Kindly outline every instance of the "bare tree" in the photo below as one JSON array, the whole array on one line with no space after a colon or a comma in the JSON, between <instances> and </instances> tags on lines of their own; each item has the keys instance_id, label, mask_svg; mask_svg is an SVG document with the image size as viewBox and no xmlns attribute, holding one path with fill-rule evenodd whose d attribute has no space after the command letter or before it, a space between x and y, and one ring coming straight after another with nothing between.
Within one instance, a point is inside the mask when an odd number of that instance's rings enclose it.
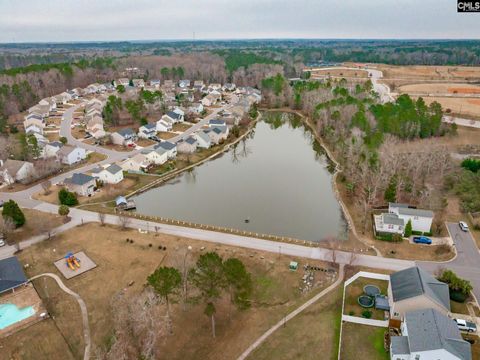
<instances>
[{"instance_id":1,"label":"bare tree","mask_svg":"<svg viewBox=\"0 0 480 360\"><path fill-rule=\"evenodd\" d=\"M17 252L18 251L20 250L20 244L17 236L13 236L13 234L16 228L15 224L12 218L6 216L3 220L2 229L2 233L5 240L9 241L13 241Z\"/></svg>"},{"instance_id":2,"label":"bare tree","mask_svg":"<svg viewBox=\"0 0 480 360\"><path fill-rule=\"evenodd\" d=\"M119 226L123 229L121 230L125 230L128 226L131 220L128 216L121 214L119 215L118 216L118 220Z\"/></svg>"},{"instance_id":3,"label":"bare tree","mask_svg":"<svg viewBox=\"0 0 480 360\"><path fill-rule=\"evenodd\" d=\"M44 195L47 195L51 193L50 187L51 189L52 184L50 180L47 180L41 184L41 186L44 192Z\"/></svg>"},{"instance_id":4,"label":"bare tree","mask_svg":"<svg viewBox=\"0 0 480 360\"><path fill-rule=\"evenodd\" d=\"M105 226L105 222L106 214L104 213L99 212L98 215L98 219L101 225L101 226Z\"/></svg>"}]
</instances>

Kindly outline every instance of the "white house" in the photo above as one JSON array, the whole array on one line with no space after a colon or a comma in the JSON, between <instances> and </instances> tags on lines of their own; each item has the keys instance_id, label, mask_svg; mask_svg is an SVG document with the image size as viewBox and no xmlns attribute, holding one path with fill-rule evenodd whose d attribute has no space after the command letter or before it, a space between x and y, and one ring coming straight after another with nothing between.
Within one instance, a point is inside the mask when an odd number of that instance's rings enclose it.
<instances>
[{"instance_id":1,"label":"white house","mask_svg":"<svg viewBox=\"0 0 480 360\"><path fill-rule=\"evenodd\" d=\"M95 178L89 175L81 173L74 173L71 177L64 180L65 185L69 191L74 192L80 196L90 196L94 193L96 186L96 182Z\"/></svg>"},{"instance_id":2,"label":"white house","mask_svg":"<svg viewBox=\"0 0 480 360\"><path fill-rule=\"evenodd\" d=\"M185 153L189 154L193 153L197 150L197 146L198 144L195 138L191 136L190 136L185 139L182 139L177 142L177 149L179 153Z\"/></svg>"},{"instance_id":3,"label":"white house","mask_svg":"<svg viewBox=\"0 0 480 360\"><path fill-rule=\"evenodd\" d=\"M47 143L44 150L44 157L48 158L57 156L57 152L63 147L63 143L62 143L58 141L54 141L54 142Z\"/></svg>"},{"instance_id":4,"label":"white house","mask_svg":"<svg viewBox=\"0 0 480 360\"><path fill-rule=\"evenodd\" d=\"M151 162L146 158L147 157L143 154L140 153L128 158L125 160L120 164L121 168L125 171L137 171L137 172L141 171L146 172L151 164Z\"/></svg>"},{"instance_id":5,"label":"white house","mask_svg":"<svg viewBox=\"0 0 480 360\"><path fill-rule=\"evenodd\" d=\"M122 85L126 87L129 85L129 79L127 78L120 78L114 81L114 86L116 87L120 85Z\"/></svg>"},{"instance_id":6,"label":"white house","mask_svg":"<svg viewBox=\"0 0 480 360\"><path fill-rule=\"evenodd\" d=\"M143 79L133 79L132 82L134 87L139 88L143 88L145 87L145 83Z\"/></svg>"},{"instance_id":7,"label":"white house","mask_svg":"<svg viewBox=\"0 0 480 360\"><path fill-rule=\"evenodd\" d=\"M203 112L204 108L203 104L200 102L196 103L193 103L188 109L189 112L192 113L197 114L201 114Z\"/></svg>"},{"instance_id":8,"label":"white house","mask_svg":"<svg viewBox=\"0 0 480 360\"><path fill-rule=\"evenodd\" d=\"M172 123L170 120L162 118L156 122L156 131L159 132L167 132L172 130Z\"/></svg>"},{"instance_id":9,"label":"white house","mask_svg":"<svg viewBox=\"0 0 480 360\"><path fill-rule=\"evenodd\" d=\"M101 167L97 168L92 171L92 176L100 180L105 183L110 184L116 184L120 182L124 179L123 173L123 169L119 165L115 164L110 165L105 167Z\"/></svg>"},{"instance_id":10,"label":"white house","mask_svg":"<svg viewBox=\"0 0 480 360\"><path fill-rule=\"evenodd\" d=\"M403 219L405 226L410 220L411 222L413 231L417 231L427 233L431 231L432 222L434 217L434 213L432 211L412 208L407 204L389 203L389 213L398 215L399 219Z\"/></svg>"},{"instance_id":11,"label":"white house","mask_svg":"<svg viewBox=\"0 0 480 360\"><path fill-rule=\"evenodd\" d=\"M39 127L35 124L30 124L25 128L25 132L27 135L34 134L43 134L43 128Z\"/></svg>"},{"instance_id":12,"label":"white house","mask_svg":"<svg viewBox=\"0 0 480 360\"><path fill-rule=\"evenodd\" d=\"M150 86L151 86L157 89L160 87L160 80L158 79L152 79L154 80L150 80Z\"/></svg>"},{"instance_id":13,"label":"white house","mask_svg":"<svg viewBox=\"0 0 480 360\"><path fill-rule=\"evenodd\" d=\"M161 119L171 121L173 124L182 122L184 121L184 117L181 113L173 111L170 111L163 115Z\"/></svg>"},{"instance_id":14,"label":"white house","mask_svg":"<svg viewBox=\"0 0 480 360\"><path fill-rule=\"evenodd\" d=\"M177 147L175 144L168 141L161 141L156 147L155 145L155 149L160 148L161 148L167 152L167 155L168 159L173 159L176 157L177 153Z\"/></svg>"},{"instance_id":15,"label":"white house","mask_svg":"<svg viewBox=\"0 0 480 360\"><path fill-rule=\"evenodd\" d=\"M131 129L130 128L127 128L119 130L116 132L111 134L111 139L113 144L126 146L136 141L137 137L136 133Z\"/></svg>"},{"instance_id":16,"label":"white house","mask_svg":"<svg viewBox=\"0 0 480 360\"><path fill-rule=\"evenodd\" d=\"M164 149L160 147L159 147L149 150L144 150L141 152L151 164L159 165L163 164L168 161L168 152Z\"/></svg>"},{"instance_id":17,"label":"white house","mask_svg":"<svg viewBox=\"0 0 480 360\"><path fill-rule=\"evenodd\" d=\"M390 346L390 356L391 360L471 360L472 356L470 343L464 340L461 335L456 322L452 319L433 309L427 309L429 308L408 312L405 316L401 325L401 336L392 336Z\"/></svg>"},{"instance_id":18,"label":"white house","mask_svg":"<svg viewBox=\"0 0 480 360\"><path fill-rule=\"evenodd\" d=\"M85 159L86 159L86 151L84 148L78 147L74 147L69 145L65 145L58 151L56 155L60 162L67 165L72 165Z\"/></svg>"},{"instance_id":19,"label":"white house","mask_svg":"<svg viewBox=\"0 0 480 360\"><path fill-rule=\"evenodd\" d=\"M216 104L221 98L221 94L219 92L215 91L210 93L201 100L202 105L207 106L212 106Z\"/></svg>"},{"instance_id":20,"label":"white house","mask_svg":"<svg viewBox=\"0 0 480 360\"><path fill-rule=\"evenodd\" d=\"M191 81L186 79L182 80L180 80L178 84L179 87L183 89L185 88L189 88L191 83Z\"/></svg>"},{"instance_id":21,"label":"white house","mask_svg":"<svg viewBox=\"0 0 480 360\"><path fill-rule=\"evenodd\" d=\"M375 230L377 234L386 233L403 235L404 231L405 224L403 219L400 219L397 214L383 213L378 215L374 215Z\"/></svg>"},{"instance_id":22,"label":"white house","mask_svg":"<svg viewBox=\"0 0 480 360\"><path fill-rule=\"evenodd\" d=\"M209 136L205 131L201 130L193 134L193 136L197 141L198 147L203 148L210 148L212 144L211 140Z\"/></svg>"},{"instance_id":23,"label":"white house","mask_svg":"<svg viewBox=\"0 0 480 360\"><path fill-rule=\"evenodd\" d=\"M140 127L138 133L138 137L141 138L148 139L156 135L157 130L156 129L156 124L147 124Z\"/></svg>"},{"instance_id":24,"label":"white house","mask_svg":"<svg viewBox=\"0 0 480 360\"><path fill-rule=\"evenodd\" d=\"M236 87L237 86L233 83L225 83L223 86L223 91L235 91Z\"/></svg>"},{"instance_id":25,"label":"white house","mask_svg":"<svg viewBox=\"0 0 480 360\"><path fill-rule=\"evenodd\" d=\"M34 165L30 162L8 159L0 166L0 175L5 183L9 184L13 184L15 182L21 182L25 180L34 175Z\"/></svg>"}]
</instances>

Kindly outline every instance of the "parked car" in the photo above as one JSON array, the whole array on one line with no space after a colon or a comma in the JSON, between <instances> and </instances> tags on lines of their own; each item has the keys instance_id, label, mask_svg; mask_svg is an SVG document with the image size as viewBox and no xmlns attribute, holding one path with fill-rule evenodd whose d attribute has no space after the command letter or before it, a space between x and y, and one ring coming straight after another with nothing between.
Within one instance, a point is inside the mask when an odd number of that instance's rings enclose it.
<instances>
[{"instance_id":1,"label":"parked car","mask_svg":"<svg viewBox=\"0 0 480 360\"><path fill-rule=\"evenodd\" d=\"M432 244L432 240L430 238L423 236L417 236L413 237L413 243L424 244L428 244L428 245Z\"/></svg>"},{"instance_id":2,"label":"parked car","mask_svg":"<svg viewBox=\"0 0 480 360\"><path fill-rule=\"evenodd\" d=\"M5 241L2 239L0 239L0 247L2 247L6 245Z\"/></svg>"},{"instance_id":3,"label":"parked car","mask_svg":"<svg viewBox=\"0 0 480 360\"><path fill-rule=\"evenodd\" d=\"M161 139L154 135L154 136L149 137L149 139L157 142L161 142Z\"/></svg>"},{"instance_id":4,"label":"parked car","mask_svg":"<svg viewBox=\"0 0 480 360\"><path fill-rule=\"evenodd\" d=\"M88 139L93 137L92 136L90 133L86 133L84 137L84 139Z\"/></svg>"},{"instance_id":5,"label":"parked car","mask_svg":"<svg viewBox=\"0 0 480 360\"><path fill-rule=\"evenodd\" d=\"M459 329L459 330L469 332L476 332L477 330L476 324L472 322L467 321L462 319L454 319Z\"/></svg>"},{"instance_id":6,"label":"parked car","mask_svg":"<svg viewBox=\"0 0 480 360\"><path fill-rule=\"evenodd\" d=\"M460 229L465 232L468 232L469 230L468 224L462 221L460 221L459 224Z\"/></svg>"}]
</instances>

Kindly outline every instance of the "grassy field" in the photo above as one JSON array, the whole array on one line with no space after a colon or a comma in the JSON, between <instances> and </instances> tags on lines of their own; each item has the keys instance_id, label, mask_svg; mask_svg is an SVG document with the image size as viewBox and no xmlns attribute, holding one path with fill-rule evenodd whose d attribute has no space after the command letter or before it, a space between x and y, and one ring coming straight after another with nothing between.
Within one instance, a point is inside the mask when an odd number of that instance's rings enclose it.
<instances>
[{"instance_id":1,"label":"grassy field","mask_svg":"<svg viewBox=\"0 0 480 360\"><path fill-rule=\"evenodd\" d=\"M85 300L88 308L92 334L96 347L105 348L113 335L110 303L113 296L123 289L132 294L142 289L147 275L160 265L181 266L188 245L193 248L187 257L187 264L192 264L200 253L215 250L225 258L233 255L243 261L253 276L255 289L252 309L242 312L233 310L226 297L218 303L217 318L217 339L211 339L209 319L203 314L203 305L189 305L187 311L182 311L182 305L177 303L172 306L174 336L168 336L158 349L167 359L234 359L250 345L256 338L290 311L298 306L333 281L323 273L317 273L322 285L307 295L301 295L298 289L301 283L302 271L292 272L287 269L291 260L300 260L285 256L230 247L159 234L140 234L133 230L120 231L114 227L89 224L74 229L22 251L19 255L21 262L31 264L27 270L28 276L45 272L59 273L52 263L67 252L83 250L98 266L93 270L67 281L67 285ZM77 358L82 348L80 313L77 305L48 280L40 280L35 284L42 298L47 300L47 307L55 316L58 328ZM134 244L126 243L126 238L134 239ZM166 251L157 249L159 245L166 246ZM24 342L28 344L28 328ZM323 263L317 262L317 266L326 267Z\"/></svg>"},{"instance_id":2,"label":"grassy field","mask_svg":"<svg viewBox=\"0 0 480 360\"><path fill-rule=\"evenodd\" d=\"M388 281L373 279L371 279L360 277L352 283L347 286L345 290L345 299L344 314L348 315L361 317L364 310L369 310L372 314L372 319L381 320L385 320L384 314L384 310L377 310L373 308L366 309L360 306L357 301L359 296L364 294L363 288L367 285L374 285L378 287L383 295L387 294L388 285Z\"/></svg>"},{"instance_id":3,"label":"grassy field","mask_svg":"<svg viewBox=\"0 0 480 360\"><path fill-rule=\"evenodd\" d=\"M15 230L13 234L9 237L13 238L14 237L16 241L21 241L29 238L33 236L39 235L48 231L63 224L63 218L59 215L51 214L43 212L38 211L33 209L22 209L26 219L26 223L21 227ZM3 217L0 217L0 226L3 226Z\"/></svg>"},{"instance_id":4,"label":"grassy field","mask_svg":"<svg viewBox=\"0 0 480 360\"><path fill-rule=\"evenodd\" d=\"M260 347L255 350L249 358L258 360L277 359L294 359L299 360L320 359L337 359L338 344L341 316L341 308L339 304L342 300L342 285L339 288L326 295L323 299L308 308L294 318L268 338Z\"/></svg>"},{"instance_id":5,"label":"grassy field","mask_svg":"<svg viewBox=\"0 0 480 360\"><path fill-rule=\"evenodd\" d=\"M348 360L366 359L371 360L389 360L390 358L389 353L384 348L384 333L388 329L351 323L343 323L342 337L341 360Z\"/></svg>"}]
</instances>

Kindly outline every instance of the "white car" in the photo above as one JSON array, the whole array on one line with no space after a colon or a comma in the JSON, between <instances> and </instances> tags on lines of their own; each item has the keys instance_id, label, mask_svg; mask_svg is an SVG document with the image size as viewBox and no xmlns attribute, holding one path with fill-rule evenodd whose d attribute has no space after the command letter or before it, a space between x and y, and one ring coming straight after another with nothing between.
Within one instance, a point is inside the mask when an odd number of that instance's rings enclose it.
<instances>
[{"instance_id":1,"label":"white car","mask_svg":"<svg viewBox=\"0 0 480 360\"><path fill-rule=\"evenodd\" d=\"M476 332L477 330L476 324L472 322L467 321L462 319L454 319L460 331L472 332Z\"/></svg>"},{"instance_id":2,"label":"white car","mask_svg":"<svg viewBox=\"0 0 480 360\"><path fill-rule=\"evenodd\" d=\"M2 247L6 245L5 241L2 239L0 239L0 247Z\"/></svg>"},{"instance_id":3,"label":"white car","mask_svg":"<svg viewBox=\"0 0 480 360\"><path fill-rule=\"evenodd\" d=\"M459 224L460 229L465 232L468 232L469 230L468 224L462 221L460 221Z\"/></svg>"}]
</instances>

